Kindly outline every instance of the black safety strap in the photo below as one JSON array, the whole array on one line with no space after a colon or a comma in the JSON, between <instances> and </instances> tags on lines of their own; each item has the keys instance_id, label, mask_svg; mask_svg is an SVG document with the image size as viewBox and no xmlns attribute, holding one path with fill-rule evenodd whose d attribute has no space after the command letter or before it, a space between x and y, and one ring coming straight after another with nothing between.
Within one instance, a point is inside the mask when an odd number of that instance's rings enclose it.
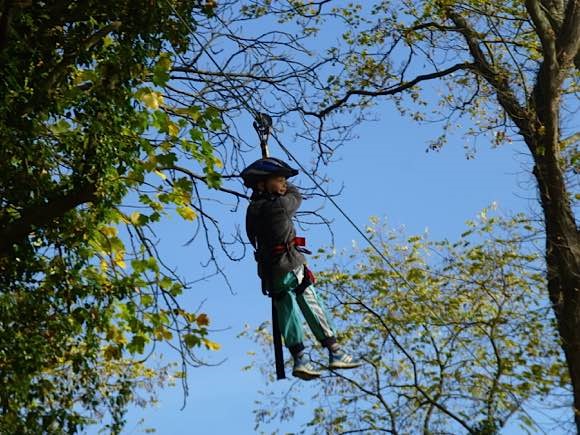
<instances>
[{"instance_id":1,"label":"black safety strap","mask_svg":"<svg viewBox=\"0 0 580 435\"><path fill-rule=\"evenodd\" d=\"M285 373L282 340L281 332L279 326L278 315L272 295L271 282L265 282L266 280L262 279L262 292L266 295L272 297L272 329L277 380L286 379ZM260 144L263 158L269 157L268 142L268 138L272 128L272 119L269 115L262 113L257 113L253 125L260 139ZM256 236L255 240L250 240L255 250L256 260L260 263L258 254L260 248Z\"/></svg>"},{"instance_id":2,"label":"black safety strap","mask_svg":"<svg viewBox=\"0 0 580 435\"><path fill-rule=\"evenodd\" d=\"M262 290L263 294L271 297L272 323L272 330L274 350L277 381L286 378L285 372L282 339L281 330L280 332L278 316L270 286L272 284L263 278L261 281ZM255 249L255 258L258 264L260 264L260 259L258 253L258 242L256 237L255 239L250 241Z\"/></svg>"},{"instance_id":3,"label":"black safety strap","mask_svg":"<svg viewBox=\"0 0 580 435\"><path fill-rule=\"evenodd\" d=\"M272 298L272 324L273 340L275 359L275 363L277 380L286 379L283 352L282 339L281 332L279 328L278 316L274 301L274 298Z\"/></svg>"}]
</instances>

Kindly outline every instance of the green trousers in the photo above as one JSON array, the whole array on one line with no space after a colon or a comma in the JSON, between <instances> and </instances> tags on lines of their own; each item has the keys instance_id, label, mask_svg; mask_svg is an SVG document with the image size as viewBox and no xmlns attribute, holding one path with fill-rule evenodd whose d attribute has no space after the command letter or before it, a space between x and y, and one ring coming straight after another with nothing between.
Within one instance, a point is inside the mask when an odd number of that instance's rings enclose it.
<instances>
[{"instance_id":1,"label":"green trousers","mask_svg":"<svg viewBox=\"0 0 580 435\"><path fill-rule=\"evenodd\" d=\"M302 280L304 271L302 266L292 272L287 273L276 285L273 292L274 305L277 311L279 327L287 348L294 353L303 349L304 332L299 311L301 311L316 339L324 345L335 342L335 331L326 310L313 285L306 288L303 293L297 295L294 290Z\"/></svg>"}]
</instances>

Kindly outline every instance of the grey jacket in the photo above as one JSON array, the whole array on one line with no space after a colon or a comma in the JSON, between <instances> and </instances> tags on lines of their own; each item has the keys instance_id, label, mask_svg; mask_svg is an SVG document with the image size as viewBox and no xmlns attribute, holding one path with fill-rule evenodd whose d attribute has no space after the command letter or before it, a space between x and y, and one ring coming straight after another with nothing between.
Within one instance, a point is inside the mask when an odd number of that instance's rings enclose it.
<instances>
[{"instance_id":1,"label":"grey jacket","mask_svg":"<svg viewBox=\"0 0 580 435\"><path fill-rule=\"evenodd\" d=\"M285 244L297 236L292 220L302 201L302 197L296 187L288 183L286 194L282 196L256 192L252 195L250 204L247 209L246 220L246 230L248 238L256 250L256 259L258 263L258 274L267 290L272 290L274 285L287 273L306 263L305 257L293 246L286 252L276 255L272 254L275 245Z\"/></svg>"}]
</instances>

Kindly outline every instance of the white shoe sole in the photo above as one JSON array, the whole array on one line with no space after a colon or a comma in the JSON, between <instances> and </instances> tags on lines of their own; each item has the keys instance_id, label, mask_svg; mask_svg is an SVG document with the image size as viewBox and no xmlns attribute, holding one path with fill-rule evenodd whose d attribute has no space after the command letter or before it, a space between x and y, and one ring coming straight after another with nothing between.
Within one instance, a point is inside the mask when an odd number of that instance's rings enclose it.
<instances>
[{"instance_id":1,"label":"white shoe sole","mask_svg":"<svg viewBox=\"0 0 580 435\"><path fill-rule=\"evenodd\" d=\"M320 377L321 373L316 372L298 371L293 371L292 374L293 376L303 380L312 380Z\"/></svg>"},{"instance_id":2,"label":"white shoe sole","mask_svg":"<svg viewBox=\"0 0 580 435\"><path fill-rule=\"evenodd\" d=\"M358 363L333 362L335 363L330 364L329 368L332 370L339 369L351 369L360 367L363 364L356 362Z\"/></svg>"}]
</instances>

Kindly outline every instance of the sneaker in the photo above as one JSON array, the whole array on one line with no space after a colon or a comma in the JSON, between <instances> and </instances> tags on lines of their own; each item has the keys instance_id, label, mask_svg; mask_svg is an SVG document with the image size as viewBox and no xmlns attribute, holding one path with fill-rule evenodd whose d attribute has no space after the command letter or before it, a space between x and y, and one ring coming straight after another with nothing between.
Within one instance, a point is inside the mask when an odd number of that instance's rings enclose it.
<instances>
[{"instance_id":1,"label":"sneaker","mask_svg":"<svg viewBox=\"0 0 580 435\"><path fill-rule=\"evenodd\" d=\"M307 361L305 356L295 356L294 359L294 364L292 372L293 376L304 380L312 380L316 378L320 377L321 373L315 370L311 363Z\"/></svg>"},{"instance_id":2,"label":"sneaker","mask_svg":"<svg viewBox=\"0 0 580 435\"><path fill-rule=\"evenodd\" d=\"M329 369L349 369L356 368L362 365L362 363L356 360L350 355L341 350L339 350L334 352L330 351L329 354Z\"/></svg>"}]
</instances>

